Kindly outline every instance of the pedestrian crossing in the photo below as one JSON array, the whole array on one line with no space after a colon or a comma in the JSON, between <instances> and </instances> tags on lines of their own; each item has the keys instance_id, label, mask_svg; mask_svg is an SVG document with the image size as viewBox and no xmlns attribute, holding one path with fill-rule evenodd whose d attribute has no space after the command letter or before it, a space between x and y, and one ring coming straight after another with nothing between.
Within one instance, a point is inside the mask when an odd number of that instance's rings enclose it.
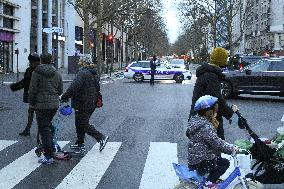
<instances>
[{"instance_id":1,"label":"pedestrian crossing","mask_svg":"<svg viewBox=\"0 0 284 189\"><path fill-rule=\"evenodd\" d=\"M118 153L122 145L122 142L108 142L103 152L99 152L99 143L95 144L79 162L74 161L75 165L56 187L56 189L70 189L68 188L84 189L88 188L92 189L96 189L105 173L110 167L112 161L115 161L115 157ZM139 186L139 189L169 189L174 187L179 182L177 176L176 176L172 167L172 162L178 162L177 153L177 143L159 142L151 142L149 146L148 153L142 176ZM36 147L16 159L4 167L0 171L0 189L11 189L24 180L33 172L37 171L41 168L48 166L52 169L52 165L44 165L38 164L38 158L35 153ZM0 153L7 153L5 149L11 147L19 141L0 140ZM58 141L59 145L63 148L64 146L68 145L69 141ZM62 163L59 160L55 163ZM139 168L133 167L134 170ZM74 163L71 160L70 163ZM40 173L43 175L46 173ZM25 187L29 189L29 186Z\"/></svg>"},{"instance_id":2,"label":"pedestrian crossing","mask_svg":"<svg viewBox=\"0 0 284 189\"><path fill-rule=\"evenodd\" d=\"M108 169L111 169L111 164L116 158L123 144L122 142L108 142L103 152L99 152L99 145L97 142L87 153L87 154L78 161L70 162L76 164L73 168L62 177L63 178L58 185L53 188L60 189L67 189L71 188L82 189L96 189ZM172 165L173 162L179 163L177 147L178 147L177 143L163 142L150 142L148 148L146 159L143 169L139 185L139 189L170 189L179 183L179 179L176 175ZM39 171L39 169L45 166L38 163L38 158L35 153L36 147L11 162L0 170L0 189L11 189L24 180L35 171ZM9 152L4 149L11 147L19 141L5 140L0 140L0 153L4 153L8 156ZM231 168L221 177L225 179L234 168L231 157L222 155L224 157L231 159ZM68 145L69 141L58 141L59 145L63 148L64 146ZM50 164L50 169L57 169ZM139 169L139 167L133 167L133 169ZM63 162L58 160L57 164ZM124 159L125 163L127 163L127 159ZM29 188L29 186L20 188ZM111 170L111 172L115 172L115 170ZM124 173L128 175L132 173ZM45 172L40 174L45 175Z\"/></svg>"}]
</instances>

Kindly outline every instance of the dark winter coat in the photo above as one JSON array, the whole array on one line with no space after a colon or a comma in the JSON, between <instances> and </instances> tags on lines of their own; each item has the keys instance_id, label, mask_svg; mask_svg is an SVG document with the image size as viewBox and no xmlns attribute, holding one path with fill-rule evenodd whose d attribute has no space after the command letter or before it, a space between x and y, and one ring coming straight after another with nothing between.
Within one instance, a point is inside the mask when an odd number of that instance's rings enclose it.
<instances>
[{"instance_id":1,"label":"dark winter coat","mask_svg":"<svg viewBox=\"0 0 284 189\"><path fill-rule=\"evenodd\" d=\"M206 160L212 160L217 157L220 152L226 153L227 154L231 154L235 151L233 145L229 144L217 136L216 130L215 129L212 124L206 118L196 115L191 118L188 124L188 128L187 129L186 134L189 140L188 143L188 164L190 165L194 165Z\"/></svg>"},{"instance_id":2,"label":"dark winter coat","mask_svg":"<svg viewBox=\"0 0 284 189\"><path fill-rule=\"evenodd\" d=\"M25 72L24 74L24 78L18 82L11 84L10 87L12 91L17 91L23 89L24 89L23 97L23 101L24 103L28 103L29 102L28 99L28 92L29 88L32 75L33 70L34 72L35 67L28 67Z\"/></svg>"},{"instance_id":3,"label":"dark winter coat","mask_svg":"<svg viewBox=\"0 0 284 189\"><path fill-rule=\"evenodd\" d=\"M63 84L61 75L57 72L56 68L51 64L42 64L38 66L37 66L32 75L31 81L29 89L29 103L37 109L57 109L59 106L59 96L62 94L63 90Z\"/></svg>"},{"instance_id":4,"label":"dark winter coat","mask_svg":"<svg viewBox=\"0 0 284 189\"><path fill-rule=\"evenodd\" d=\"M151 71L155 71L156 67L156 65L155 61L151 60L150 63L150 65Z\"/></svg>"},{"instance_id":5,"label":"dark winter coat","mask_svg":"<svg viewBox=\"0 0 284 189\"><path fill-rule=\"evenodd\" d=\"M221 68L218 67L214 65L208 64L203 64L203 65L197 68L196 73L197 79L194 88L192 100L191 111L191 115L194 115L194 106L196 101L202 96L206 95L210 95L218 98L218 116L223 117L224 117L229 120L232 116L234 112L233 111L227 104L225 99L222 97L221 92L221 82L225 77L225 76L222 72Z\"/></svg>"},{"instance_id":6,"label":"dark winter coat","mask_svg":"<svg viewBox=\"0 0 284 189\"><path fill-rule=\"evenodd\" d=\"M83 68L78 72L76 77L71 84L65 93L61 96L62 101L68 101L69 98L71 98L71 103L73 108L77 110L85 110L97 108L96 107L99 92L100 90L99 77L96 72L95 68L89 68L85 67L87 68Z\"/></svg>"}]
</instances>

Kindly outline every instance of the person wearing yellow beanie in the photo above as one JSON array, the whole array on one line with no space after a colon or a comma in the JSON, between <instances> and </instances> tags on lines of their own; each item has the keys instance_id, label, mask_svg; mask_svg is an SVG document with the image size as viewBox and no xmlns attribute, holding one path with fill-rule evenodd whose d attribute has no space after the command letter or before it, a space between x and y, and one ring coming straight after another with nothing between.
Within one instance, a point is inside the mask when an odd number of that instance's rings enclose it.
<instances>
[{"instance_id":1,"label":"person wearing yellow beanie","mask_svg":"<svg viewBox=\"0 0 284 189\"><path fill-rule=\"evenodd\" d=\"M195 84L192 99L192 103L190 112L189 119L197 114L194 110L194 105L197 100L202 96L206 95L210 95L218 98L218 103L220 108L218 110L217 116L216 118L219 123L217 130L217 134L221 139L225 140L223 125L223 116L228 120L232 118L233 113L237 111L238 109L236 105L229 106L226 102L221 93L221 81L226 77L222 72L221 67L225 67L227 63L228 53L224 48L218 47L213 50L210 57L210 62L207 64L203 64L199 67L198 67L196 71L196 75L197 79Z\"/></svg>"},{"instance_id":2,"label":"person wearing yellow beanie","mask_svg":"<svg viewBox=\"0 0 284 189\"><path fill-rule=\"evenodd\" d=\"M226 49L219 47L218 47L214 49L211 54L210 59L210 63L220 67L222 67L226 65L227 65L228 53Z\"/></svg>"}]
</instances>

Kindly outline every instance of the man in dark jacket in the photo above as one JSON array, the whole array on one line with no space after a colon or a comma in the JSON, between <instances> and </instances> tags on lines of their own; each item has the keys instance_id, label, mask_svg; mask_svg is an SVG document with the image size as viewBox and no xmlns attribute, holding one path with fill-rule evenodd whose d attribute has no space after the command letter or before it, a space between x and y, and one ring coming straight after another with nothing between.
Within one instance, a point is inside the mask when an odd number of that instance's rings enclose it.
<instances>
[{"instance_id":1,"label":"man in dark jacket","mask_svg":"<svg viewBox=\"0 0 284 189\"><path fill-rule=\"evenodd\" d=\"M71 145L70 148L75 149L80 149L84 151L85 147L84 143L85 133L95 138L98 143L99 141L100 147L99 151L103 150L108 140L108 136L105 136L101 133L95 129L95 127L89 124L89 120L91 116L95 110L97 105L97 101L100 90L99 77L91 60L89 57L80 57L79 63L83 68L78 72L76 77L73 81L70 86L67 90L61 97L61 101L66 102L71 97L71 104L75 111L75 121L77 137L75 144Z\"/></svg>"},{"instance_id":2,"label":"man in dark jacket","mask_svg":"<svg viewBox=\"0 0 284 189\"><path fill-rule=\"evenodd\" d=\"M151 74L150 85L154 85L154 76L156 68L156 59L157 61L156 56L153 56L153 58L150 62Z\"/></svg>"},{"instance_id":3,"label":"man in dark jacket","mask_svg":"<svg viewBox=\"0 0 284 189\"><path fill-rule=\"evenodd\" d=\"M226 100L222 97L221 90L221 82L225 77L220 67L225 66L227 63L228 54L226 50L222 48L215 48L211 54L210 59L210 64L204 64L198 68L197 67L196 73L197 79L194 88L192 99L192 103L189 118L197 114L194 111L194 104L201 96L208 95L214 96L218 98L219 109L218 110L217 119L219 123L219 126L217 130L217 133L220 138L224 140L223 118L224 116L228 120L230 119L235 111L237 111L237 106L233 104L231 108L227 105Z\"/></svg>"},{"instance_id":4,"label":"man in dark jacket","mask_svg":"<svg viewBox=\"0 0 284 189\"><path fill-rule=\"evenodd\" d=\"M26 70L24 74L24 78L21 81L11 84L10 87L12 91L17 91L23 89L24 89L23 97L23 101L24 103L28 103L28 92L30 84L31 76L32 78L32 73L36 67L40 64L40 59L38 54L34 53L28 56L29 63L29 67ZM32 125L34 114L35 109L31 106L29 106L28 111L28 122L23 132L19 133L19 135L24 136L29 136L30 134L30 129Z\"/></svg>"},{"instance_id":5,"label":"man in dark jacket","mask_svg":"<svg viewBox=\"0 0 284 189\"><path fill-rule=\"evenodd\" d=\"M43 148L44 148L44 158L40 159L38 163L49 164L53 163L53 153L54 149L53 148L51 128L51 122L53 118L56 113L59 106L59 97L63 91L63 84L61 75L57 72L56 68L52 64L52 56L48 54L46 55L44 54L40 56L41 61L41 65L37 66L32 75L31 81L29 89L29 101L30 105L34 107L36 111L36 117L40 136L41 136Z\"/></svg>"}]
</instances>

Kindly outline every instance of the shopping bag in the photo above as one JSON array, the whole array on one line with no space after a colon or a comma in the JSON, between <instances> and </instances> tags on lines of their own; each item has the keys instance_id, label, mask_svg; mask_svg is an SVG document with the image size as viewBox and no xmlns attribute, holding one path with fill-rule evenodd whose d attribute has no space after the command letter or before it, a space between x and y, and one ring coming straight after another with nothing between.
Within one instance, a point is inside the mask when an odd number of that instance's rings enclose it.
<instances>
[{"instance_id":1,"label":"shopping bag","mask_svg":"<svg viewBox=\"0 0 284 189\"><path fill-rule=\"evenodd\" d=\"M103 101L101 93L99 93L97 101L97 108L101 108L103 105Z\"/></svg>"}]
</instances>

